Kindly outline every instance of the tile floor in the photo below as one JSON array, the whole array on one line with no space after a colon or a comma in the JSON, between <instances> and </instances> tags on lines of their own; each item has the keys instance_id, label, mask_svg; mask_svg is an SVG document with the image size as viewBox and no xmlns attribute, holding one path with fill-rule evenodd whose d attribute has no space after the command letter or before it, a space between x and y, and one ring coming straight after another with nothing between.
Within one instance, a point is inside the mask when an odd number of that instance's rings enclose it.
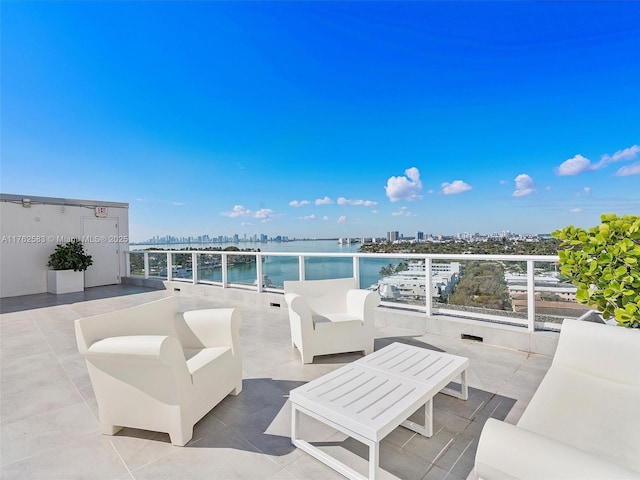
<instances>
[{"instance_id":1,"label":"tile floor","mask_svg":"<svg viewBox=\"0 0 640 480\"><path fill-rule=\"evenodd\" d=\"M358 358L359 353L319 357L312 365L302 365L298 352L291 348L286 309L229 304L212 297L180 296L184 309L238 306L243 316L241 335L244 351L244 383L241 395L227 397L195 426L193 440L185 447L172 447L167 434L126 428L114 436L99 435L96 402L83 359L78 355L72 322L78 318L151 301L170 294L165 291L121 285L86 289L83 293L60 295L41 294L0 300L0 479L156 479L339 479L343 476L291 445L289 390ZM445 337L386 327L377 330L376 349L398 340L471 358L469 373L470 397L466 402L439 393L434 400L434 437L427 439L400 426L380 443L382 478L456 480L474 478L472 470L477 442L484 422L489 416L516 422L551 363L552 358ZM365 474L367 447L306 417L301 434Z\"/></svg>"}]
</instances>

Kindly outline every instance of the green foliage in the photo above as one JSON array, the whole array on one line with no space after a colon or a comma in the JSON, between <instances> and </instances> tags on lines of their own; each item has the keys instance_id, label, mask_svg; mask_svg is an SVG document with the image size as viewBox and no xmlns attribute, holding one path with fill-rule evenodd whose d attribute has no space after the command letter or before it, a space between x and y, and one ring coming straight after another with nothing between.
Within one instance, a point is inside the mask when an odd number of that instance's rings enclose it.
<instances>
[{"instance_id":1,"label":"green foliage","mask_svg":"<svg viewBox=\"0 0 640 480\"><path fill-rule=\"evenodd\" d=\"M94 263L91 256L86 254L82 242L77 238L64 244L58 244L53 252L49 257L48 266L55 270L68 270L72 269L76 271L84 271Z\"/></svg>"},{"instance_id":2,"label":"green foliage","mask_svg":"<svg viewBox=\"0 0 640 480\"><path fill-rule=\"evenodd\" d=\"M395 267L391 262L386 266L382 267L379 272L379 275L383 277L390 276L401 271L405 271L408 270L408 262L401 262Z\"/></svg>"},{"instance_id":3,"label":"green foliage","mask_svg":"<svg viewBox=\"0 0 640 480\"><path fill-rule=\"evenodd\" d=\"M614 214L602 214L601 225L586 230L570 226L552 232L552 236L560 240L562 250L558 251L560 262L560 273L567 277L577 286L576 300L598 310L605 319L614 317L620 326L639 328L640 324L640 216L618 216Z\"/></svg>"},{"instance_id":4,"label":"green foliage","mask_svg":"<svg viewBox=\"0 0 640 480\"><path fill-rule=\"evenodd\" d=\"M449 301L450 304L480 307L499 310L507 310L511 308L510 300L506 283L504 279L504 268L501 264L492 262L474 262L469 263L465 268L461 279Z\"/></svg>"},{"instance_id":5,"label":"green foliage","mask_svg":"<svg viewBox=\"0 0 640 480\"><path fill-rule=\"evenodd\" d=\"M411 242L365 244L360 246L359 251L366 253L408 253L431 254L462 254L466 253L475 254L544 255L556 255L558 251L559 241L554 238L549 239L545 238L537 241L525 241L497 239L487 239L483 241L475 241L455 240L439 242L409 243Z\"/></svg>"}]
</instances>

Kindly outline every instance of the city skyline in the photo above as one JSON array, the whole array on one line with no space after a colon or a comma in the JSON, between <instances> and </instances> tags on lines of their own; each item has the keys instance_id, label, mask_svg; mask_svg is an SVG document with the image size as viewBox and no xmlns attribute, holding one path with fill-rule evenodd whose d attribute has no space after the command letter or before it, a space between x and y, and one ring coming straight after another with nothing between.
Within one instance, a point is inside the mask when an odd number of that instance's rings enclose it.
<instances>
[{"instance_id":1,"label":"city skyline","mask_svg":"<svg viewBox=\"0 0 640 480\"><path fill-rule=\"evenodd\" d=\"M640 70L640 2L54 2L4 1L0 18L2 46L1 189L3 193L129 202L130 239L136 243L156 235L195 236L207 231L229 236L235 234L322 238L383 236L390 230L450 235L460 232L495 232L548 233L569 224L586 227L598 224L601 213L640 214L640 97L637 86Z\"/></svg>"},{"instance_id":2,"label":"city skyline","mask_svg":"<svg viewBox=\"0 0 640 480\"><path fill-rule=\"evenodd\" d=\"M528 233L512 232L508 230L503 230L498 232L484 233L476 232L472 233L466 231L447 234L416 231L408 234L403 232L389 231L382 235L369 235L353 237L304 237L293 235L278 234L271 236L261 233L251 235L234 233L230 235L203 234L186 236L164 235L155 235L149 238L133 242L139 244L175 244L200 243L204 244L221 243L225 244L244 243L286 242L299 241L334 240L348 239L361 241L388 242L408 240L414 240L419 242L443 239L464 239L468 240L494 238L518 238L547 237L551 234L545 232L535 233Z\"/></svg>"}]
</instances>

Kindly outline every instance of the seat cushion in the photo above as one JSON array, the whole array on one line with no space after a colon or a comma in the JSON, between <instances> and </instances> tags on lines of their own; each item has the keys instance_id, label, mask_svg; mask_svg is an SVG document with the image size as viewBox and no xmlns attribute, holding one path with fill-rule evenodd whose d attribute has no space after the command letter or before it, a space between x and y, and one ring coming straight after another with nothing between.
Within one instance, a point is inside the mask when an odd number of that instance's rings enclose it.
<instances>
[{"instance_id":1,"label":"seat cushion","mask_svg":"<svg viewBox=\"0 0 640 480\"><path fill-rule=\"evenodd\" d=\"M363 324L362 320L350 314L346 313L328 313L330 314L317 315L313 315L312 319L316 328L325 326L329 326L335 323L352 323L361 325Z\"/></svg>"},{"instance_id":2,"label":"seat cushion","mask_svg":"<svg viewBox=\"0 0 640 480\"><path fill-rule=\"evenodd\" d=\"M555 364L547 373L518 423L520 427L554 439L640 472L640 458L637 454L637 447L640 437L638 426L640 422L640 388L618 383Z\"/></svg>"},{"instance_id":3,"label":"seat cushion","mask_svg":"<svg viewBox=\"0 0 640 480\"><path fill-rule=\"evenodd\" d=\"M187 348L183 349L185 357L187 361L187 367L191 375L196 375L198 371L204 368L226 353L231 356L231 348L227 347L216 347L212 348L205 348L199 349Z\"/></svg>"}]
</instances>

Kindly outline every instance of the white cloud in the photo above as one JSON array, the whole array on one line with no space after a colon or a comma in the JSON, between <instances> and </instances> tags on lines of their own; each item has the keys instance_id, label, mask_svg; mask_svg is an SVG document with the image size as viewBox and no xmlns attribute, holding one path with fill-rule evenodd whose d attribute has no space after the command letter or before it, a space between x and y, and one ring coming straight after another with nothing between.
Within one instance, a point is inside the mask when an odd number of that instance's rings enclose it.
<instances>
[{"instance_id":1,"label":"white cloud","mask_svg":"<svg viewBox=\"0 0 640 480\"><path fill-rule=\"evenodd\" d=\"M183 202L173 201L169 203L171 203L171 205L178 206L183 206L187 204Z\"/></svg>"},{"instance_id":2,"label":"white cloud","mask_svg":"<svg viewBox=\"0 0 640 480\"><path fill-rule=\"evenodd\" d=\"M262 209L255 211L248 209L241 205L235 205L231 211L226 212L222 212L219 214L233 218L238 218L243 217L260 219L264 222L269 221L276 216L274 211L270 209Z\"/></svg>"},{"instance_id":3,"label":"white cloud","mask_svg":"<svg viewBox=\"0 0 640 480\"><path fill-rule=\"evenodd\" d=\"M499 183L502 185L504 185L508 183L506 180L499 180Z\"/></svg>"},{"instance_id":4,"label":"white cloud","mask_svg":"<svg viewBox=\"0 0 640 480\"><path fill-rule=\"evenodd\" d=\"M326 216L323 216L322 220L324 221L328 221L329 219L329 217L325 215Z\"/></svg>"},{"instance_id":5,"label":"white cloud","mask_svg":"<svg viewBox=\"0 0 640 480\"><path fill-rule=\"evenodd\" d=\"M601 160L595 165L594 164L594 169L602 168L610 163L621 161L629 161L635 159L640 153L640 145L634 145L625 149L617 151L612 155L605 154L601 156Z\"/></svg>"},{"instance_id":6,"label":"white cloud","mask_svg":"<svg viewBox=\"0 0 640 480\"><path fill-rule=\"evenodd\" d=\"M326 196L322 199L316 199L315 201L315 205L324 205L333 204L334 202L327 196Z\"/></svg>"},{"instance_id":7,"label":"white cloud","mask_svg":"<svg viewBox=\"0 0 640 480\"><path fill-rule=\"evenodd\" d=\"M337 223L343 224L341 223L346 223L347 219L347 217L343 215L338 218Z\"/></svg>"},{"instance_id":8,"label":"white cloud","mask_svg":"<svg viewBox=\"0 0 640 480\"><path fill-rule=\"evenodd\" d=\"M432 189L430 189L426 192L429 194L433 194L436 192Z\"/></svg>"},{"instance_id":9,"label":"white cloud","mask_svg":"<svg viewBox=\"0 0 640 480\"><path fill-rule=\"evenodd\" d=\"M232 218L243 217L247 217L251 215L251 211L247 209L241 205L235 205L232 210L231 212L222 212L221 214Z\"/></svg>"},{"instance_id":10,"label":"white cloud","mask_svg":"<svg viewBox=\"0 0 640 480\"><path fill-rule=\"evenodd\" d=\"M583 210L580 208L574 208L570 210L570 213L581 213Z\"/></svg>"},{"instance_id":11,"label":"white cloud","mask_svg":"<svg viewBox=\"0 0 640 480\"><path fill-rule=\"evenodd\" d=\"M623 176L640 175L640 162L637 162L630 165L622 167L616 172L616 176Z\"/></svg>"},{"instance_id":12,"label":"white cloud","mask_svg":"<svg viewBox=\"0 0 640 480\"><path fill-rule=\"evenodd\" d=\"M337 201L338 205L345 205L362 206L369 207L377 205L377 202L373 201L365 200L353 200L347 199L343 197L339 197Z\"/></svg>"},{"instance_id":13,"label":"white cloud","mask_svg":"<svg viewBox=\"0 0 640 480\"><path fill-rule=\"evenodd\" d=\"M314 214L310 214L312 215L302 216L304 217L299 217L299 219L304 220L314 220L316 218Z\"/></svg>"},{"instance_id":14,"label":"white cloud","mask_svg":"<svg viewBox=\"0 0 640 480\"><path fill-rule=\"evenodd\" d=\"M456 180L451 183L446 182L441 184L442 193L446 195L455 194L459 194L472 189L470 185L461 180Z\"/></svg>"},{"instance_id":15,"label":"white cloud","mask_svg":"<svg viewBox=\"0 0 640 480\"><path fill-rule=\"evenodd\" d=\"M554 171L560 176L570 176L577 175L583 173L592 169L592 165L589 159L586 158L579 154L577 154L572 158L565 161L558 167Z\"/></svg>"},{"instance_id":16,"label":"white cloud","mask_svg":"<svg viewBox=\"0 0 640 480\"><path fill-rule=\"evenodd\" d=\"M535 183L529 175L525 174L519 174L515 179L515 183L516 189L512 195L516 197L526 196L531 194L536 191L534 187Z\"/></svg>"},{"instance_id":17,"label":"white cloud","mask_svg":"<svg viewBox=\"0 0 640 480\"><path fill-rule=\"evenodd\" d=\"M561 176L568 176L577 175L588 171L592 171L601 169L612 163L623 161L632 161L640 155L640 145L633 145L633 146L617 151L612 155L606 154L602 155L599 161L595 163L591 163L589 159L579 154L575 155L574 157L563 162L560 166L555 169L556 173ZM627 167L622 167L619 172Z\"/></svg>"},{"instance_id":18,"label":"white cloud","mask_svg":"<svg viewBox=\"0 0 640 480\"><path fill-rule=\"evenodd\" d=\"M254 217L254 218L261 219L269 218L273 216L274 212L273 210L269 209L261 209L257 211L256 210Z\"/></svg>"},{"instance_id":19,"label":"white cloud","mask_svg":"<svg viewBox=\"0 0 640 480\"><path fill-rule=\"evenodd\" d=\"M392 216L404 216L409 217L418 216L408 210L408 207L404 206L400 207L398 211L394 212L392 212Z\"/></svg>"},{"instance_id":20,"label":"white cloud","mask_svg":"<svg viewBox=\"0 0 640 480\"><path fill-rule=\"evenodd\" d=\"M289 206L296 207L300 207L311 204L310 203L310 202L306 200L299 201L295 200L291 200L293 201L289 202Z\"/></svg>"},{"instance_id":21,"label":"white cloud","mask_svg":"<svg viewBox=\"0 0 640 480\"><path fill-rule=\"evenodd\" d=\"M585 195L590 196L591 194L591 188L589 187L584 187L583 190L585 194Z\"/></svg>"},{"instance_id":22,"label":"white cloud","mask_svg":"<svg viewBox=\"0 0 640 480\"><path fill-rule=\"evenodd\" d=\"M418 169L414 167L412 167L405 170L406 176L391 177L389 178L385 187L386 194L391 202L395 202L403 200L410 201L414 201L422 199L423 197L420 193L422 189L422 183L420 179L420 173Z\"/></svg>"},{"instance_id":23,"label":"white cloud","mask_svg":"<svg viewBox=\"0 0 640 480\"><path fill-rule=\"evenodd\" d=\"M250 222L241 222L240 226L253 226L254 224Z\"/></svg>"}]
</instances>

